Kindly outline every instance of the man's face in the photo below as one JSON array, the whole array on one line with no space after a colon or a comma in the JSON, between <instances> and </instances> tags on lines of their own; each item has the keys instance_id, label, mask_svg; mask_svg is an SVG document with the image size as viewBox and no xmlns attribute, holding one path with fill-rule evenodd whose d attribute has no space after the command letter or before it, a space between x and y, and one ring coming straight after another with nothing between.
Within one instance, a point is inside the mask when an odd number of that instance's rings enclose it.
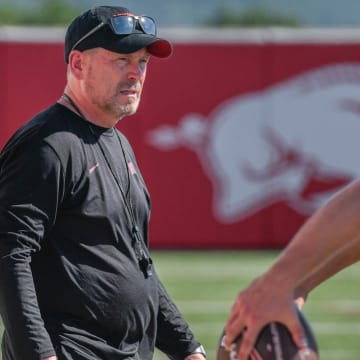
<instances>
[{"instance_id":1,"label":"man's face","mask_svg":"<svg viewBox=\"0 0 360 360\"><path fill-rule=\"evenodd\" d=\"M84 92L91 102L94 105L101 111L118 119L124 116L134 114L137 110L140 100L146 73L147 66L150 56L146 49L142 49L136 52L129 54L121 54L113 52L101 48L97 48L86 51L86 57L83 87Z\"/></svg>"}]
</instances>

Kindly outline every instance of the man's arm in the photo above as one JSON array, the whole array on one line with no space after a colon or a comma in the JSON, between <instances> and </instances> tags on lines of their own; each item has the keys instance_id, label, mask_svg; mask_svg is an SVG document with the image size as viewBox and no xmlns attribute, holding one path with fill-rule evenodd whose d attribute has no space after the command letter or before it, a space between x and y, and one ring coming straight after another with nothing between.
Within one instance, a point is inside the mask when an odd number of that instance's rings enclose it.
<instances>
[{"instance_id":1,"label":"man's arm","mask_svg":"<svg viewBox=\"0 0 360 360\"><path fill-rule=\"evenodd\" d=\"M160 304L159 303L158 326L158 331L156 341L156 346L162 351L167 354L171 360L205 360L205 354L202 354L201 344L195 340L194 336L185 320L158 278L158 285ZM155 272L154 276L157 276Z\"/></svg>"},{"instance_id":2,"label":"man's arm","mask_svg":"<svg viewBox=\"0 0 360 360\"><path fill-rule=\"evenodd\" d=\"M9 152L7 157L1 157L0 195L0 310L7 335L6 339L14 353L14 357L18 360L36 360L54 357L55 353L49 335L46 330L40 313L30 264L33 253L40 250L41 244L55 219L59 197L60 165L52 150L45 146L38 147L33 143L29 146L24 145Z\"/></svg>"},{"instance_id":3,"label":"man's arm","mask_svg":"<svg viewBox=\"0 0 360 360\"><path fill-rule=\"evenodd\" d=\"M295 290L294 295L295 300L299 308L303 306L309 293L320 284L339 272L343 269L359 261L360 245L360 241L355 239L353 244L344 249L335 256L331 258L328 262L300 282Z\"/></svg>"},{"instance_id":4,"label":"man's arm","mask_svg":"<svg viewBox=\"0 0 360 360\"><path fill-rule=\"evenodd\" d=\"M314 214L299 231L267 272L255 280L243 291L239 293L231 310L225 329L227 335L225 343L228 348L242 330L246 329L243 335L242 345L239 354L239 359L246 359L262 327L272 321L278 321L286 325L292 333L295 342L299 347L303 347L303 331L294 309L293 298L305 297L309 291L345 267L360 260L360 180L351 184L335 196L321 209Z\"/></svg>"}]
</instances>

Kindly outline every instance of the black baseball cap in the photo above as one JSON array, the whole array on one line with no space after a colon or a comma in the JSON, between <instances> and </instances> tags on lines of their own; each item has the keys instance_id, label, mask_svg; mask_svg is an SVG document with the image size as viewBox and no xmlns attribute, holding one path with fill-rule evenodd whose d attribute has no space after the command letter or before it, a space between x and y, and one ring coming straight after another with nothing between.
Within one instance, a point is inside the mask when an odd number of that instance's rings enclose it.
<instances>
[{"instance_id":1,"label":"black baseball cap","mask_svg":"<svg viewBox=\"0 0 360 360\"><path fill-rule=\"evenodd\" d=\"M169 41L156 36L156 30L155 21L149 17L138 17L129 10L123 7L113 6L96 6L86 11L74 19L70 24L66 32L64 54L66 63L69 63L69 55L72 50L84 51L93 48L100 47L115 52L127 54L135 52L146 47L150 54L160 58L165 58L170 56L172 52L172 45ZM110 20L126 14L130 20L143 18L145 21L152 22L154 31L148 33L146 27L141 26L140 20L134 20L134 27L130 33L122 34L117 34Z\"/></svg>"}]
</instances>

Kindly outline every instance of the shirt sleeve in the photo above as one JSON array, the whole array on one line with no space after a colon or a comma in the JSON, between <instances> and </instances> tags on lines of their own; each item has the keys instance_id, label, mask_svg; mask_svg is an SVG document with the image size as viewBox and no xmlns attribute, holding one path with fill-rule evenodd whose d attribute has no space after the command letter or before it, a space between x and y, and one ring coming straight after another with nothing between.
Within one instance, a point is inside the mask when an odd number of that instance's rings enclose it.
<instances>
[{"instance_id":1,"label":"shirt sleeve","mask_svg":"<svg viewBox=\"0 0 360 360\"><path fill-rule=\"evenodd\" d=\"M45 328L38 304L31 268L31 259L33 254L41 249L41 245L55 220L63 186L61 164L53 150L45 143L39 144L30 143L16 147L13 151L7 151L1 159L0 166L0 311L7 334L6 338L17 360L36 360L55 355L54 349L48 333Z\"/></svg>"},{"instance_id":2,"label":"shirt sleeve","mask_svg":"<svg viewBox=\"0 0 360 360\"><path fill-rule=\"evenodd\" d=\"M158 279L159 299L158 330L156 340L156 347L167 355L172 360L184 360L189 355L193 353L200 345L200 343L196 341L193 334L184 318L166 290L162 283Z\"/></svg>"}]
</instances>

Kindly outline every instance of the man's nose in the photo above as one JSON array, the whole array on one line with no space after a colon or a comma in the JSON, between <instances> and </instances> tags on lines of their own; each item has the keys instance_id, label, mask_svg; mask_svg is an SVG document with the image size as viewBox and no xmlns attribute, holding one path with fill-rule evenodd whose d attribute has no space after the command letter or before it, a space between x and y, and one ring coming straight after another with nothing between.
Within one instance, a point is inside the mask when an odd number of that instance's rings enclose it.
<instances>
[{"instance_id":1,"label":"man's nose","mask_svg":"<svg viewBox=\"0 0 360 360\"><path fill-rule=\"evenodd\" d=\"M134 79L138 80L143 74L143 71L140 65L135 63L130 65L128 73L128 78L130 79Z\"/></svg>"}]
</instances>

